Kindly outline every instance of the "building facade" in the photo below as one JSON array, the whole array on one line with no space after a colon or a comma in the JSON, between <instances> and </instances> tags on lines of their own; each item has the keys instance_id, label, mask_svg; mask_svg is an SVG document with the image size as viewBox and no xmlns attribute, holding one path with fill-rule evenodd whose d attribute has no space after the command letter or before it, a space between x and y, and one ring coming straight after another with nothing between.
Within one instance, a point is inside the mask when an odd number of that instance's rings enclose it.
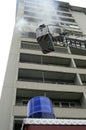
<instances>
[{"instance_id":1,"label":"building facade","mask_svg":"<svg viewBox=\"0 0 86 130\"><path fill-rule=\"evenodd\" d=\"M0 128L4 130L20 130L21 126L22 120L27 114L27 103L29 99L35 96L45 96L49 97L52 101L55 114L56 118L67 119L86 119L86 45L83 39L85 40L86 30L86 9L84 8L76 7L72 6L68 3L51 0L43 0L43 2L40 0L17 0L16 17L16 21L13 36L9 57L8 62L5 78L2 92L0 110ZM71 47L59 46L55 43L55 52L47 54L43 54L39 45L36 40L36 29L40 24L53 25L58 25L56 26L50 26L50 30L53 35L56 36L58 35L58 30L65 29L67 31L71 38L79 38L80 44L73 42Z\"/></svg>"}]
</instances>

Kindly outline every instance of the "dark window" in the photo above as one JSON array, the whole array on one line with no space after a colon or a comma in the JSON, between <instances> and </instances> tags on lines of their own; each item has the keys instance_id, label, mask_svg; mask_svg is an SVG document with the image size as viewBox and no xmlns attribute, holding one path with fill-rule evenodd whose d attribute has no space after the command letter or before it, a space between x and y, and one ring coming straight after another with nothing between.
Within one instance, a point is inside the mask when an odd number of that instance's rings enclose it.
<instances>
[{"instance_id":1,"label":"dark window","mask_svg":"<svg viewBox=\"0 0 86 130\"><path fill-rule=\"evenodd\" d=\"M33 12L28 11L24 11L24 14L30 16L34 16L37 15Z\"/></svg>"},{"instance_id":2,"label":"dark window","mask_svg":"<svg viewBox=\"0 0 86 130\"><path fill-rule=\"evenodd\" d=\"M65 16L72 17L72 14L65 13L59 12L57 12L58 15Z\"/></svg>"},{"instance_id":3,"label":"dark window","mask_svg":"<svg viewBox=\"0 0 86 130\"><path fill-rule=\"evenodd\" d=\"M61 19L59 20L71 22L75 22L75 20L74 19L66 18L58 17Z\"/></svg>"},{"instance_id":4,"label":"dark window","mask_svg":"<svg viewBox=\"0 0 86 130\"><path fill-rule=\"evenodd\" d=\"M41 20L37 18L28 17L24 17L25 20L29 22L37 22Z\"/></svg>"},{"instance_id":5,"label":"dark window","mask_svg":"<svg viewBox=\"0 0 86 130\"><path fill-rule=\"evenodd\" d=\"M67 102L63 102L61 103L62 107L69 107L69 103Z\"/></svg>"},{"instance_id":6,"label":"dark window","mask_svg":"<svg viewBox=\"0 0 86 130\"><path fill-rule=\"evenodd\" d=\"M69 12L69 9L68 8L58 7L57 6L57 10L68 12Z\"/></svg>"},{"instance_id":7,"label":"dark window","mask_svg":"<svg viewBox=\"0 0 86 130\"><path fill-rule=\"evenodd\" d=\"M22 42L21 44L21 48L24 49L28 49L37 50L41 50L39 45L34 43L29 43L29 44Z\"/></svg>"},{"instance_id":8,"label":"dark window","mask_svg":"<svg viewBox=\"0 0 86 130\"><path fill-rule=\"evenodd\" d=\"M31 38L35 39L36 37L36 33L30 32L23 32L22 35L22 37L27 38Z\"/></svg>"}]
</instances>

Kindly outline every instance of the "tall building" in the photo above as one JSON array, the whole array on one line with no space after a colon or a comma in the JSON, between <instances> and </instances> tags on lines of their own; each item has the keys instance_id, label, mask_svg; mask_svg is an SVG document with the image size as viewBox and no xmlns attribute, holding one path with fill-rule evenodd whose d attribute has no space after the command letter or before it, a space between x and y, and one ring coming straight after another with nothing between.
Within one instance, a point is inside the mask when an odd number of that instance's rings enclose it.
<instances>
[{"instance_id":1,"label":"tall building","mask_svg":"<svg viewBox=\"0 0 86 130\"><path fill-rule=\"evenodd\" d=\"M29 99L35 96L45 96L49 97L52 101L55 114L56 118L67 119L86 119L86 44L85 40L86 30L86 9L84 8L72 6L68 3L62 2L55 0L17 0L16 17L16 21L12 41L9 57L5 78L2 93L0 104L0 130L20 130L22 119L26 117L27 111L27 103ZM36 40L36 30L40 24L53 25L49 27L51 32L54 36L58 36L58 30L65 29L68 33L71 40L72 46L68 47L64 46L60 46L57 44L55 44L55 52L47 54L43 54L39 45ZM78 39L78 42L72 41L72 37L74 39Z\"/></svg>"}]
</instances>

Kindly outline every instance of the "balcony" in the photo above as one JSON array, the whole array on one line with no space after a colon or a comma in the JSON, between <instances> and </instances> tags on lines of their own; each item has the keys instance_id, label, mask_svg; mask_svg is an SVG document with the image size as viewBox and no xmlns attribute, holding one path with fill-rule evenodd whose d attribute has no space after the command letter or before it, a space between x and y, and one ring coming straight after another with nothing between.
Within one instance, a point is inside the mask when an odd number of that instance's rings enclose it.
<instances>
[{"instance_id":1,"label":"balcony","mask_svg":"<svg viewBox=\"0 0 86 130\"><path fill-rule=\"evenodd\" d=\"M44 66L44 68L39 65L40 66L36 65L38 66L35 65L36 68L34 68L34 65L33 67L31 63L29 68L29 65L28 68L24 65L24 68L23 66L19 66L18 79L20 81L35 82L42 83L57 84L71 84L69 85L73 84L72 85L76 84L76 78L77 80L76 75L77 74L71 73L70 74L70 70L68 74L68 71L67 73L65 69L64 71L62 70L61 72L61 68L62 67L58 68L58 71L54 69L56 68L54 66L52 70L51 68L52 68L51 66L49 70L49 66L47 66L46 70Z\"/></svg>"},{"instance_id":2,"label":"balcony","mask_svg":"<svg viewBox=\"0 0 86 130\"><path fill-rule=\"evenodd\" d=\"M20 61L19 59L20 63L30 63L43 65L47 65L60 66L70 67L71 59L69 58L55 57L46 56L38 55L30 54L20 53Z\"/></svg>"},{"instance_id":3,"label":"balcony","mask_svg":"<svg viewBox=\"0 0 86 130\"><path fill-rule=\"evenodd\" d=\"M46 83L34 82L28 81L30 82L26 81L17 81L16 86L18 89L26 89L23 91L25 91L29 90L27 91L32 90L38 90L42 92L43 90L43 92L46 91L61 92L65 92L74 93L72 92L77 93L82 93L86 91L86 87L84 86L73 85L67 84L56 84ZM44 95L44 93L41 93L41 95ZM38 95L40 95L39 92ZM32 95L35 96L37 95Z\"/></svg>"},{"instance_id":4,"label":"balcony","mask_svg":"<svg viewBox=\"0 0 86 130\"><path fill-rule=\"evenodd\" d=\"M40 55L36 54L37 55L34 54L20 53L20 61L19 59L20 63L27 63L31 64L31 63L35 64L46 65L50 66L51 65L56 66L60 67L58 66L66 67L70 67L71 69L71 58L63 57L62 57L58 55L58 57L51 56L53 57L49 56ZM82 71L84 71L80 69L85 69L86 67L86 60L82 58L83 59L76 59L74 58L75 63L77 68L75 69L79 68L81 68L77 71L81 70Z\"/></svg>"},{"instance_id":5,"label":"balcony","mask_svg":"<svg viewBox=\"0 0 86 130\"><path fill-rule=\"evenodd\" d=\"M20 46L21 49L30 50L41 51L41 50L40 46L36 43L36 40L32 39L31 40L28 36L27 38L22 38L21 47ZM70 56L75 55L74 57L78 55L78 57L81 57L82 56L81 60L82 58L86 59L84 58L86 55L86 51L84 45L83 45L81 50L80 47L75 47L75 43L73 48L73 44L70 48L72 55L69 56L72 57ZM61 54L63 53L64 55L64 52L67 56L68 52L67 47L62 47L57 45L56 47L55 45L55 53L57 53L57 52ZM28 40L30 41L32 42L28 42ZM52 55L54 54L55 55L53 52ZM28 34L27 33L27 35L28 35ZM23 41L24 40L26 41ZM49 55L50 55L50 54L49 53Z\"/></svg>"},{"instance_id":6,"label":"balcony","mask_svg":"<svg viewBox=\"0 0 86 130\"><path fill-rule=\"evenodd\" d=\"M86 74L80 74L81 79L84 86L86 86Z\"/></svg>"},{"instance_id":7,"label":"balcony","mask_svg":"<svg viewBox=\"0 0 86 130\"><path fill-rule=\"evenodd\" d=\"M55 116L58 118L75 118L82 119L86 119L86 109L77 108L79 109L75 108L62 108L54 107ZM17 116L22 117L26 117L27 113L27 107L25 106L14 106L13 111L13 115L19 117Z\"/></svg>"},{"instance_id":8,"label":"balcony","mask_svg":"<svg viewBox=\"0 0 86 130\"><path fill-rule=\"evenodd\" d=\"M28 37L29 39L28 34L25 34L27 35L23 38L21 39L26 41L22 41L21 44L21 49L25 49L28 50L26 49L33 50L41 51L41 49L39 45L39 44L36 43L36 39L35 41L34 39L35 43L34 42L32 43L28 42ZM55 52L66 53L68 53L68 51L66 47L55 46ZM25 37L27 36L27 43ZM30 41L32 41L31 39Z\"/></svg>"},{"instance_id":9,"label":"balcony","mask_svg":"<svg viewBox=\"0 0 86 130\"><path fill-rule=\"evenodd\" d=\"M30 69L34 71L39 71L47 73L52 73L51 76L54 72L54 74L57 73L57 77L60 75L58 74L62 74L61 73L66 76L66 75L69 76L74 76L72 77L76 76L76 73L82 74L86 74L86 70L85 69L77 68L70 67L66 66L67 67L61 66L60 65L62 63L59 64L59 61L57 62L59 65L57 65L56 66L51 64L50 66L49 64L47 65L30 63L19 63L18 67L23 70L25 71L27 69L29 73L29 71ZM63 63L64 66L66 64L67 66L66 62L65 64ZM65 79L63 77L62 75L62 79ZM47 64L47 61L46 62Z\"/></svg>"},{"instance_id":10,"label":"balcony","mask_svg":"<svg viewBox=\"0 0 86 130\"><path fill-rule=\"evenodd\" d=\"M64 53L61 53L59 51L55 53L53 52L53 53L50 53L46 55L47 58L52 57L52 58L57 58L58 57L63 59L70 59L72 58L77 60L84 60L85 61L86 60L86 57L82 55L74 55L72 54L72 55L68 54L65 53L65 56ZM43 53L40 53L40 51L35 51L35 49L34 50L31 50L26 47L26 48L25 47L23 48L23 47L20 49L20 52L21 54L27 54L27 55L38 55L38 56L45 56ZM28 40L26 42L27 43L27 46L29 44ZM24 39L23 39L24 40ZM25 48L25 49L24 48ZM58 49L59 49L59 48ZM67 50L66 50L67 51Z\"/></svg>"},{"instance_id":11,"label":"balcony","mask_svg":"<svg viewBox=\"0 0 86 130\"><path fill-rule=\"evenodd\" d=\"M84 46L83 49L73 47L69 48L71 49L71 53L75 55L79 55L86 56L86 50Z\"/></svg>"},{"instance_id":12,"label":"balcony","mask_svg":"<svg viewBox=\"0 0 86 130\"><path fill-rule=\"evenodd\" d=\"M84 114L85 111L86 113L85 106L84 107L82 103L83 97L82 99L83 95L83 92L79 92L80 91L80 87L79 90L77 85L78 92L73 90L72 86L69 90L65 90L69 88L63 88L63 90L61 86L57 87L57 88L56 90L54 85L53 88L51 85L49 89L47 89L49 86L46 85L44 86L40 84L36 84L34 83L30 84L26 83L23 84L23 81L22 83L18 81L17 83L17 87L16 100L14 108L14 116L15 116L19 117L18 116L22 117L24 116L25 118L26 114L26 111L27 107L26 107L28 102L32 97L39 96L45 96L45 95L50 98L53 104L54 110L56 114L55 114L57 118L82 118L86 117ZM79 113L80 111L80 115Z\"/></svg>"},{"instance_id":13,"label":"balcony","mask_svg":"<svg viewBox=\"0 0 86 130\"><path fill-rule=\"evenodd\" d=\"M78 68L86 69L86 60L76 59L74 59L77 69Z\"/></svg>"}]
</instances>

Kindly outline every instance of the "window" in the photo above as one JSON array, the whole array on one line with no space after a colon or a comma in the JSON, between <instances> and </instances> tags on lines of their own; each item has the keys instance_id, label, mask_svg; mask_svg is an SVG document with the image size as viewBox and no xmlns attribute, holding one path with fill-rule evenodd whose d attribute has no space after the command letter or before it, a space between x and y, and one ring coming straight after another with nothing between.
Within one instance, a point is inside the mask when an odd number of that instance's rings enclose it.
<instances>
[{"instance_id":1,"label":"window","mask_svg":"<svg viewBox=\"0 0 86 130\"><path fill-rule=\"evenodd\" d=\"M35 18L31 17L24 17L24 19L30 22L36 22L40 21L40 19L33 17Z\"/></svg>"},{"instance_id":2,"label":"window","mask_svg":"<svg viewBox=\"0 0 86 130\"><path fill-rule=\"evenodd\" d=\"M30 38L35 39L36 37L36 33L30 32L23 32L22 35L22 37L26 38Z\"/></svg>"},{"instance_id":3,"label":"window","mask_svg":"<svg viewBox=\"0 0 86 130\"><path fill-rule=\"evenodd\" d=\"M25 1L24 5L27 6L33 6L31 7L36 6L38 5L37 1L36 4L34 0L34 2L29 1Z\"/></svg>"},{"instance_id":4,"label":"window","mask_svg":"<svg viewBox=\"0 0 86 130\"><path fill-rule=\"evenodd\" d=\"M54 105L59 107L60 105L60 103L56 101L57 102L53 102Z\"/></svg>"},{"instance_id":5,"label":"window","mask_svg":"<svg viewBox=\"0 0 86 130\"><path fill-rule=\"evenodd\" d=\"M72 17L72 14L65 13L61 12L57 12L57 15L65 16Z\"/></svg>"},{"instance_id":6,"label":"window","mask_svg":"<svg viewBox=\"0 0 86 130\"><path fill-rule=\"evenodd\" d=\"M33 12L28 11L24 11L24 15L33 16L35 16L35 13Z\"/></svg>"},{"instance_id":7,"label":"window","mask_svg":"<svg viewBox=\"0 0 86 130\"><path fill-rule=\"evenodd\" d=\"M22 42L21 45L21 49L28 49L37 50L41 50L39 45L35 43L29 43L29 44L26 42Z\"/></svg>"},{"instance_id":8,"label":"window","mask_svg":"<svg viewBox=\"0 0 86 130\"><path fill-rule=\"evenodd\" d=\"M57 6L57 10L68 12L69 12L69 9L68 8L58 7Z\"/></svg>"},{"instance_id":9,"label":"window","mask_svg":"<svg viewBox=\"0 0 86 130\"><path fill-rule=\"evenodd\" d=\"M85 48L85 43L81 43L81 48L85 49L83 48Z\"/></svg>"},{"instance_id":10,"label":"window","mask_svg":"<svg viewBox=\"0 0 86 130\"><path fill-rule=\"evenodd\" d=\"M67 102L63 102L61 103L62 107L69 107L69 103Z\"/></svg>"},{"instance_id":11,"label":"window","mask_svg":"<svg viewBox=\"0 0 86 130\"><path fill-rule=\"evenodd\" d=\"M70 107L75 108L82 106L81 105L80 101L78 100L72 101L74 100L70 100L62 99L64 100L54 99L50 99L52 100L52 104L57 107L66 108L72 108Z\"/></svg>"},{"instance_id":12,"label":"window","mask_svg":"<svg viewBox=\"0 0 86 130\"><path fill-rule=\"evenodd\" d=\"M69 24L65 24L71 28L79 29L79 26L77 25Z\"/></svg>"},{"instance_id":13,"label":"window","mask_svg":"<svg viewBox=\"0 0 86 130\"><path fill-rule=\"evenodd\" d=\"M24 10L34 10L34 7L32 7L24 6Z\"/></svg>"},{"instance_id":14,"label":"window","mask_svg":"<svg viewBox=\"0 0 86 130\"><path fill-rule=\"evenodd\" d=\"M25 105L29 104L28 103L28 100L22 100L22 104Z\"/></svg>"},{"instance_id":15,"label":"window","mask_svg":"<svg viewBox=\"0 0 86 130\"><path fill-rule=\"evenodd\" d=\"M74 19L66 18L58 17L61 19L59 20L71 22L75 22L75 20Z\"/></svg>"},{"instance_id":16,"label":"window","mask_svg":"<svg viewBox=\"0 0 86 130\"><path fill-rule=\"evenodd\" d=\"M22 124L22 120L21 119L19 120L15 119L14 121L13 130L21 130Z\"/></svg>"},{"instance_id":17,"label":"window","mask_svg":"<svg viewBox=\"0 0 86 130\"><path fill-rule=\"evenodd\" d=\"M66 23L60 22L60 26L62 26L74 29L79 29L80 31L80 29L78 25Z\"/></svg>"}]
</instances>

